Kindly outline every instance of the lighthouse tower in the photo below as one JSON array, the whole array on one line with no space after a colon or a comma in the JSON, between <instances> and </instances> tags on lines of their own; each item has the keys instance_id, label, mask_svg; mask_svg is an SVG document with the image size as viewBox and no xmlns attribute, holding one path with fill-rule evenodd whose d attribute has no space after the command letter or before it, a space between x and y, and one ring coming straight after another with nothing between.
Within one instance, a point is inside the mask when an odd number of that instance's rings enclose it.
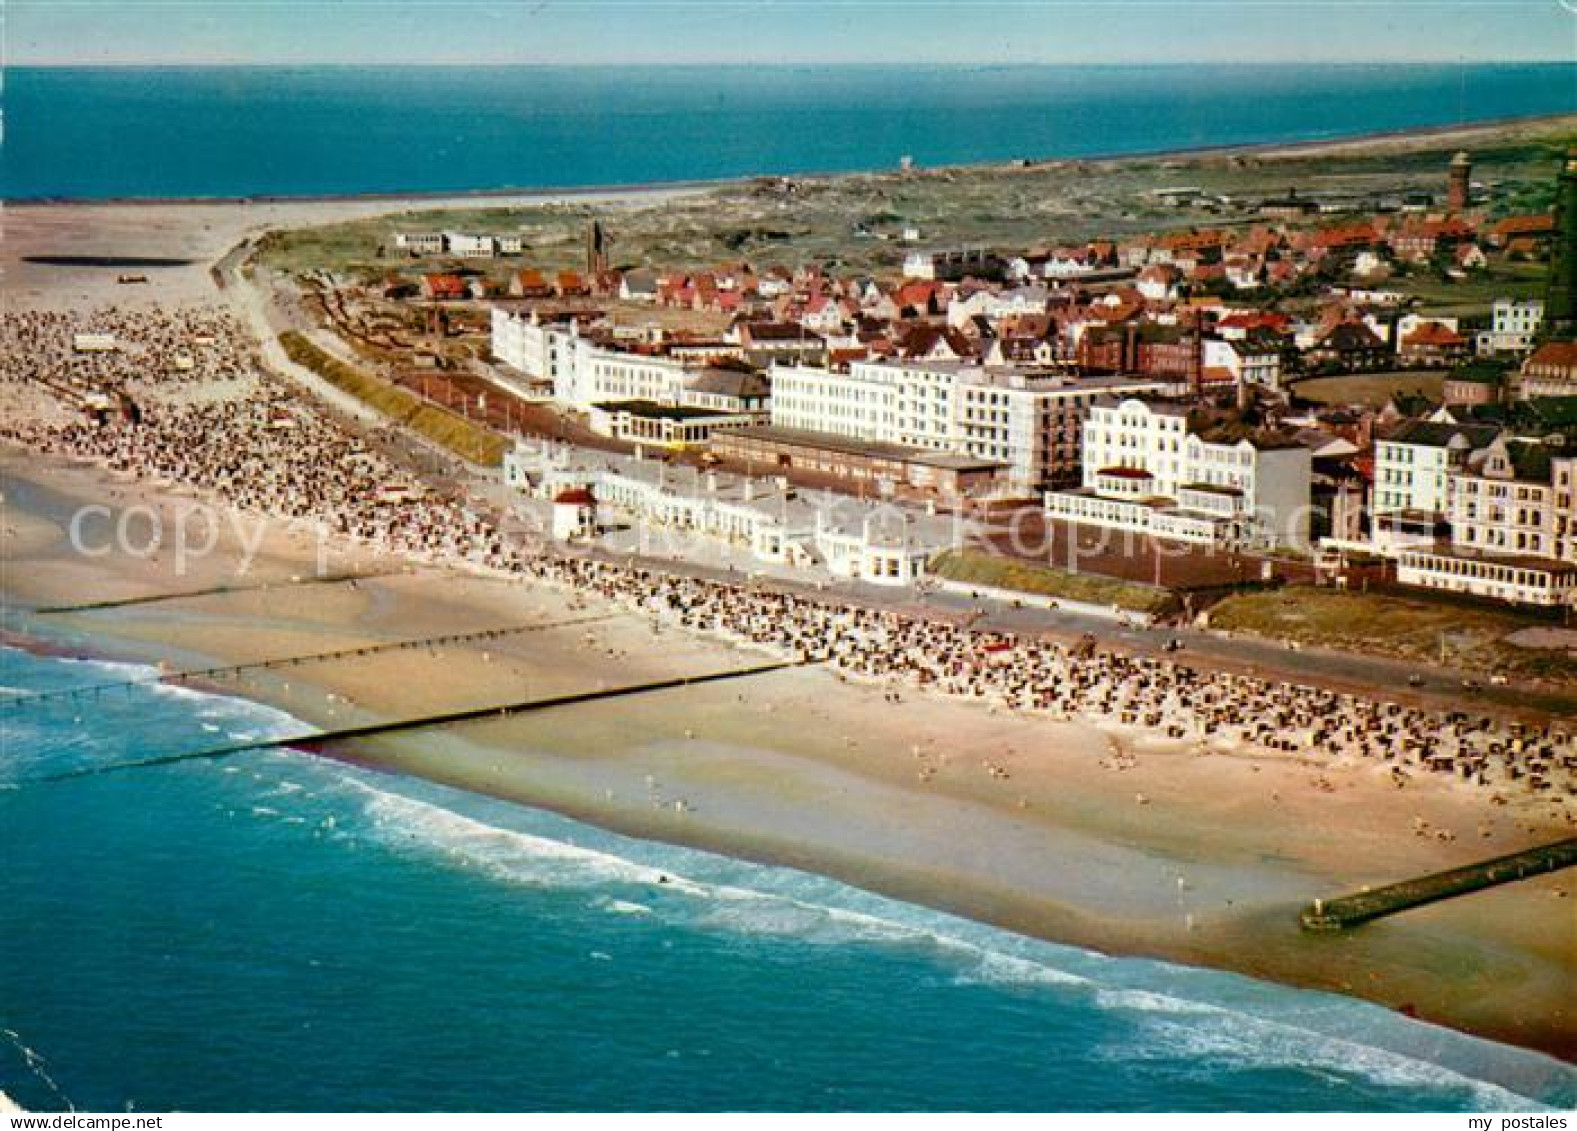
<instances>
[{"instance_id":1,"label":"lighthouse tower","mask_svg":"<svg viewBox=\"0 0 1577 1131\"><path fill-rule=\"evenodd\" d=\"M1577 340L1577 148L1569 150L1558 176L1554 206L1555 230L1549 261L1543 334L1546 340L1566 341Z\"/></svg>"}]
</instances>

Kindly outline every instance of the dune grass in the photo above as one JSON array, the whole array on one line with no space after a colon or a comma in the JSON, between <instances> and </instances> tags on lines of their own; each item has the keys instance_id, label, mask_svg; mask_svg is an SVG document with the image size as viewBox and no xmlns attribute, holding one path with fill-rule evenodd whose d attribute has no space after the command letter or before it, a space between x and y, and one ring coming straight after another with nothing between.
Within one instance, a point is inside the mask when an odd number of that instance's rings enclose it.
<instances>
[{"instance_id":1,"label":"dune grass","mask_svg":"<svg viewBox=\"0 0 1577 1131\"><path fill-rule=\"evenodd\" d=\"M1212 627L1331 649L1353 651L1430 664L1441 663L1473 671L1539 678L1568 683L1577 681L1577 661L1559 648L1525 648L1506 639L1523 628L1549 625L1548 620L1529 614L1438 600L1412 600L1390 594L1369 594L1290 586L1282 590L1232 595L1215 606L1209 615Z\"/></svg>"},{"instance_id":2,"label":"dune grass","mask_svg":"<svg viewBox=\"0 0 1577 1131\"><path fill-rule=\"evenodd\" d=\"M329 354L296 331L286 331L279 336L280 344L289 358L391 420L415 431L470 463L490 467L499 466L509 445L505 438L452 412L429 403L407 390L376 377Z\"/></svg>"},{"instance_id":3,"label":"dune grass","mask_svg":"<svg viewBox=\"0 0 1577 1131\"><path fill-rule=\"evenodd\" d=\"M1166 590L1098 575L1077 573L977 551L947 550L938 555L930 565L930 573L961 584L975 585L1119 608L1159 616L1172 610L1175 600Z\"/></svg>"}]
</instances>

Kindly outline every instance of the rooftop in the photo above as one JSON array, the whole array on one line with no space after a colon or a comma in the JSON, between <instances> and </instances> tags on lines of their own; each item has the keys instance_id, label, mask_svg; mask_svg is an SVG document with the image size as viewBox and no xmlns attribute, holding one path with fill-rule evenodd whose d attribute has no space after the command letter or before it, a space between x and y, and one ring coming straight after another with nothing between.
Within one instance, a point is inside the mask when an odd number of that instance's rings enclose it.
<instances>
[{"instance_id":1,"label":"rooftop","mask_svg":"<svg viewBox=\"0 0 1577 1131\"><path fill-rule=\"evenodd\" d=\"M730 430L726 438L753 438L767 442L876 458L880 458L954 470L981 470L1002 467L1002 463L957 453L939 452L876 441L865 441L829 433L762 425Z\"/></svg>"}]
</instances>

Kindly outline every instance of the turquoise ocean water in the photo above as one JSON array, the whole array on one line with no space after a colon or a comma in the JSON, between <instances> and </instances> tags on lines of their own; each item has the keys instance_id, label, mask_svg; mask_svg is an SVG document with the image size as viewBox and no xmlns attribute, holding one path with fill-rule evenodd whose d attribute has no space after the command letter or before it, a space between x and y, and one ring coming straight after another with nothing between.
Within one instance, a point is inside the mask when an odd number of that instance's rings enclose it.
<instances>
[{"instance_id":1,"label":"turquoise ocean water","mask_svg":"<svg viewBox=\"0 0 1577 1131\"><path fill-rule=\"evenodd\" d=\"M293 729L290 718L251 703L156 685L128 694L0 711L0 1088L31 1108L336 1109L826 1108L843 1109L1492 1109L1577 1103L1577 1072L1542 1056L1464 1037L1360 1002L1204 971L1045 944L807 875L624 838L558 816L284 751L31 784L36 777ZM0 649L0 682L6 695L152 674L149 668L40 656Z\"/></svg>"},{"instance_id":2,"label":"turquoise ocean water","mask_svg":"<svg viewBox=\"0 0 1577 1131\"><path fill-rule=\"evenodd\" d=\"M1469 120L1577 110L1577 63L1500 65L1049 67L953 68L920 66L699 68L6 68L4 88L5 144L0 150L0 194L7 198L235 196L448 191L520 186L597 185L895 167L903 154L923 165L1153 151L1240 143L1309 140L1363 132L1449 125Z\"/></svg>"}]
</instances>

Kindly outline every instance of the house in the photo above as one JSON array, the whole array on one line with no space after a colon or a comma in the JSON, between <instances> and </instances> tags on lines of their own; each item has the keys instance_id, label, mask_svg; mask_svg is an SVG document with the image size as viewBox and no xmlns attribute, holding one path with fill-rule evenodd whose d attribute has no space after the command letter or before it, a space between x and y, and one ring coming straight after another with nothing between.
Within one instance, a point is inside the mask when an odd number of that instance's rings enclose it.
<instances>
[{"instance_id":1,"label":"house","mask_svg":"<svg viewBox=\"0 0 1577 1131\"><path fill-rule=\"evenodd\" d=\"M578 272L565 270L558 273L555 280L554 291L560 298L583 297L590 295L590 287Z\"/></svg>"},{"instance_id":2,"label":"house","mask_svg":"<svg viewBox=\"0 0 1577 1131\"><path fill-rule=\"evenodd\" d=\"M1448 475L1467 466L1470 455L1487 447L1499 433L1494 425L1460 424L1445 421L1414 419L1404 421L1376 438L1371 539L1377 551L1392 556L1406 546L1430 545L1441 535L1448 503Z\"/></svg>"},{"instance_id":3,"label":"house","mask_svg":"<svg viewBox=\"0 0 1577 1131\"><path fill-rule=\"evenodd\" d=\"M1488 241L1493 248L1506 249L1515 241L1524 240L1534 247L1545 244L1554 237L1556 230L1555 219L1552 213L1537 213L1507 217L1495 223L1488 232Z\"/></svg>"},{"instance_id":4,"label":"house","mask_svg":"<svg viewBox=\"0 0 1577 1131\"><path fill-rule=\"evenodd\" d=\"M770 383L760 373L750 370L712 366L704 369L688 380L680 395L680 404L719 413L760 417L752 423L765 423L771 389Z\"/></svg>"},{"instance_id":5,"label":"house","mask_svg":"<svg viewBox=\"0 0 1577 1131\"><path fill-rule=\"evenodd\" d=\"M396 248L408 252L411 256L440 255L446 250L447 244L445 236L441 233L434 232L426 233L403 233L395 233L394 242Z\"/></svg>"},{"instance_id":6,"label":"house","mask_svg":"<svg viewBox=\"0 0 1577 1131\"><path fill-rule=\"evenodd\" d=\"M1399 358L1406 363L1425 366L1449 366L1463 359L1469 353L1469 342L1452 326L1442 321L1423 321L1401 338L1398 351Z\"/></svg>"},{"instance_id":7,"label":"house","mask_svg":"<svg viewBox=\"0 0 1577 1131\"><path fill-rule=\"evenodd\" d=\"M1574 491L1577 487L1577 457L1543 440L1521 440L1502 435L1472 455L1448 476L1449 543L1410 548L1400 555L1397 574L1400 582L1523 604L1545 606L1571 605L1577 596L1577 531L1574 527Z\"/></svg>"},{"instance_id":8,"label":"house","mask_svg":"<svg viewBox=\"0 0 1577 1131\"><path fill-rule=\"evenodd\" d=\"M1343 319L1316 333L1313 342L1305 352L1305 359L1308 365L1344 371L1354 371L1377 368L1385 364L1390 354L1385 342L1364 322L1352 319Z\"/></svg>"},{"instance_id":9,"label":"house","mask_svg":"<svg viewBox=\"0 0 1577 1131\"><path fill-rule=\"evenodd\" d=\"M1485 269L1488 265L1488 259L1480 246L1475 242L1468 241L1457 245L1453 253L1454 266L1461 271L1475 271Z\"/></svg>"},{"instance_id":10,"label":"house","mask_svg":"<svg viewBox=\"0 0 1577 1131\"><path fill-rule=\"evenodd\" d=\"M896 308L893 317L925 317L940 314L946 309L949 299L942 286L934 281L922 280L911 280L906 282L893 293L892 300Z\"/></svg>"},{"instance_id":11,"label":"house","mask_svg":"<svg viewBox=\"0 0 1577 1131\"><path fill-rule=\"evenodd\" d=\"M449 254L461 258L492 258L498 254L498 242L495 237L488 235L479 235L456 232L446 232L444 236Z\"/></svg>"},{"instance_id":12,"label":"house","mask_svg":"<svg viewBox=\"0 0 1577 1131\"><path fill-rule=\"evenodd\" d=\"M1178 296L1178 288L1183 276L1181 270L1171 263L1159 263L1148 266L1138 274L1135 284L1138 291L1147 301L1161 302L1175 300Z\"/></svg>"},{"instance_id":13,"label":"house","mask_svg":"<svg viewBox=\"0 0 1577 1131\"><path fill-rule=\"evenodd\" d=\"M1520 300L1501 298L1493 302L1491 329L1479 333L1477 340L1477 352L1486 355L1505 352L1518 352L1530 349L1543 321L1545 307L1543 301L1536 299Z\"/></svg>"},{"instance_id":14,"label":"house","mask_svg":"<svg viewBox=\"0 0 1577 1131\"><path fill-rule=\"evenodd\" d=\"M463 300L470 296L466 281L461 276L451 273L427 273L421 277L421 293L424 298L436 301Z\"/></svg>"},{"instance_id":15,"label":"house","mask_svg":"<svg viewBox=\"0 0 1577 1131\"><path fill-rule=\"evenodd\" d=\"M634 268L623 273L618 292L619 297L625 301L652 302L657 301L658 281L656 272L646 268Z\"/></svg>"},{"instance_id":16,"label":"house","mask_svg":"<svg viewBox=\"0 0 1577 1131\"><path fill-rule=\"evenodd\" d=\"M729 335L742 349L747 360L754 366L766 368L778 363L795 362L818 364L825 359L827 346L824 336L793 322L747 321L736 324Z\"/></svg>"},{"instance_id":17,"label":"house","mask_svg":"<svg viewBox=\"0 0 1577 1131\"><path fill-rule=\"evenodd\" d=\"M1248 334L1233 338L1211 337L1203 341L1203 364L1206 371L1223 370L1231 381L1278 390L1281 385L1283 358L1289 347L1285 338L1271 330L1257 329Z\"/></svg>"},{"instance_id":18,"label":"house","mask_svg":"<svg viewBox=\"0 0 1577 1131\"><path fill-rule=\"evenodd\" d=\"M553 287L539 270L532 268L525 268L511 273L508 292L514 297L521 298L546 298L553 294Z\"/></svg>"},{"instance_id":19,"label":"house","mask_svg":"<svg viewBox=\"0 0 1577 1131\"><path fill-rule=\"evenodd\" d=\"M1473 239L1475 230L1466 222L1457 216L1443 219L1425 219L1408 222L1392 234L1389 241L1392 251L1400 258L1421 263L1439 254L1451 253L1457 245Z\"/></svg>"},{"instance_id":20,"label":"house","mask_svg":"<svg viewBox=\"0 0 1577 1131\"><path fill-rule=\"evenodd\" d=\"M1558 397L1577 394L1577 341L1551 341L1541 346L1524 361L1518 386L1518 397L1525 400L1533 397L1550 396Z\"/></svg>"},{"instance_id":21,"label":"house","mask_svg":"<svg viewBox=\"0 0 1577 1131\"><path fill-rule=\"evenodd\" d=\"M904 360L925 361L957 361L977 356L977 352L973 343L959 330L953 327L942 327L927 323L920 323L905 327L897 340L898 356Z\"/></svg>"},{"instance_id":22,"label":"house","mask_svg":"<svg viewBox=\"0 0 1577 1131\"><path fill-rule=\"evenodd\" d=\"M1008 273L1008 263L1001 257L984 249L957 251L911 251L904 260L903 272L906 279L956 282L968 277L996 281L1004 280Z\"/></svg>"}]
</instances>

